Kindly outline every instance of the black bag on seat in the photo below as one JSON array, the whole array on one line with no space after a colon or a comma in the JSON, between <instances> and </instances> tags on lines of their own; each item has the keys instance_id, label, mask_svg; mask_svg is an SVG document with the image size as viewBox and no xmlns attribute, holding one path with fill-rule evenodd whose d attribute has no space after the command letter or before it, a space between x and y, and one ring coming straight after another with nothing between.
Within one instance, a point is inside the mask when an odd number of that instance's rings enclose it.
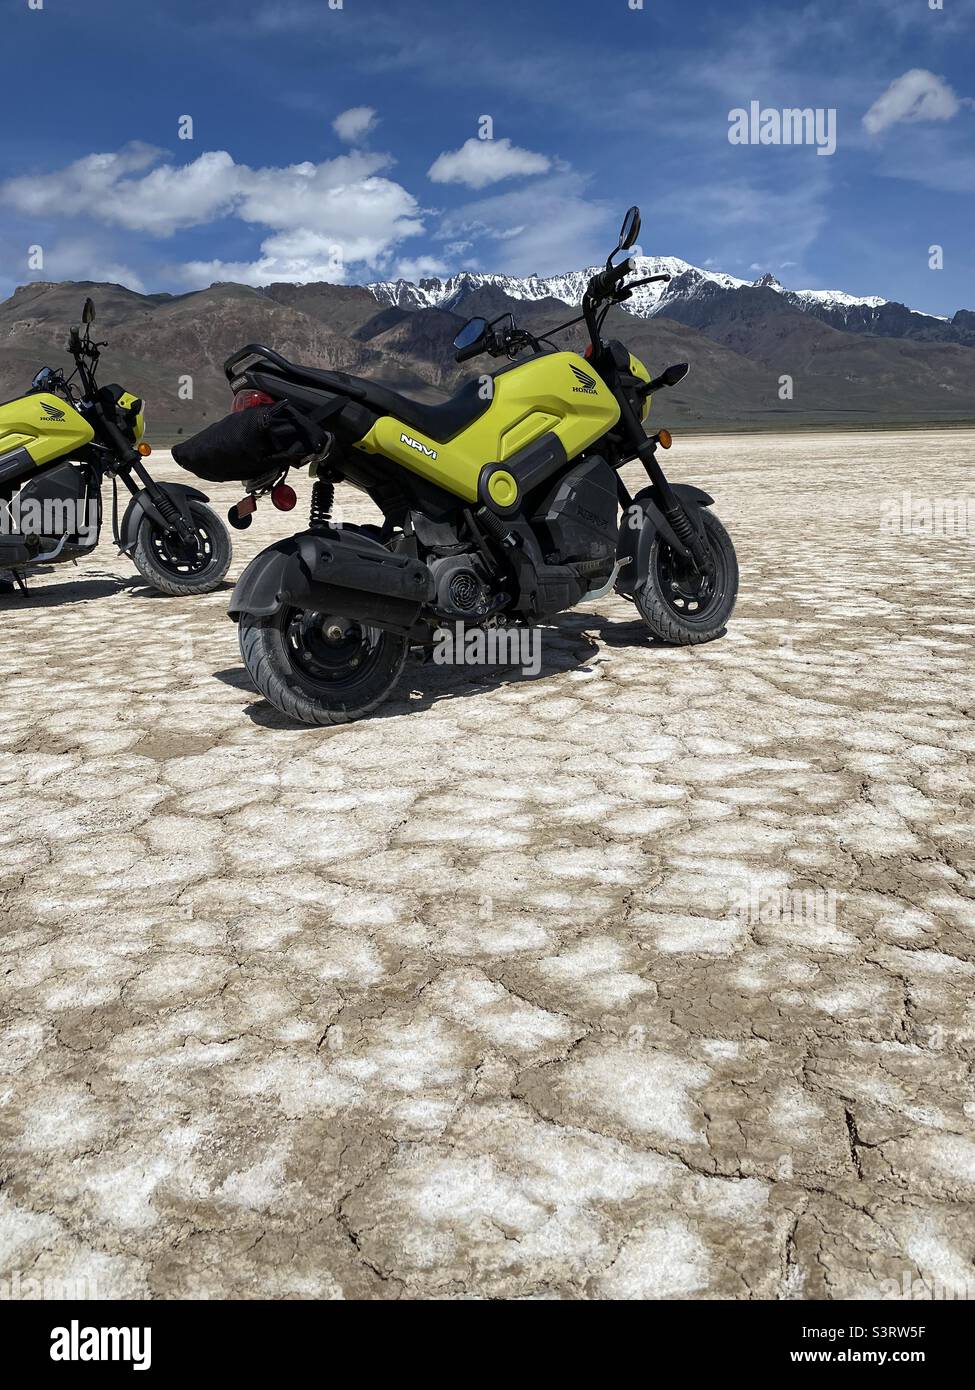
<instances>
[{"instance_id":1,"label":"black bag on seat","mask_svg":"<svg viewBox=\"0 0 975 1390\"><path fill-rule=\"evenodd\" d=\"M184 469L202 479L213 482L248 481L280 468L296 464L307 455L320 451L328 441L328 431L299 414L286 400L271 405L259 406L226 416L172 449L172 457Z\"/></svg>"}]
</instances>

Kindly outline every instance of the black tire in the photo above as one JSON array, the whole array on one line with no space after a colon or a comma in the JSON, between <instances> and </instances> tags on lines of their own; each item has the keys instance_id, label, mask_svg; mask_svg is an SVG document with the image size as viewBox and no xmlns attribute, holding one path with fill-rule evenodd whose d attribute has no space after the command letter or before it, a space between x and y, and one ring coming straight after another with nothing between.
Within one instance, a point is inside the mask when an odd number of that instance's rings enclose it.
<instances>
[{"instance_id":1,"label":"black tire","mask_svg":"<svg viewBox=\"0 0 975 1390\"><path fill-rule=\"evenodd\" d=\"M232 556L230 537L222 521L212 509L198 500L190 499L188 505L197 534L199 548L196 556L182 553L165 538L147 515L141 520L132 554L133 563L149 584L163 593L174 596L212 592L219 586L228 571Z\"/></svg>"},{"instance_id":2,"label":"black tire","mask_svg":"<svg viewBox=\"0 0 975 1390\"><path fill-rule=\"evenodd\" d=\"M245 666L261 694L282 713L307 724L323 726L347 723L368 716L388 697L400 677L408 651L408 639L333 615L286 608L264 619L242 613L239 623L240 649Z\"/></svg>"},{"instance_id":3,"label":"black tire","mask_svg":"<svg viewBox=\"0 0 975 1390\"><path fill-rule=\"evenodd\" d=\"M724 635L736 601L739 577L738 563L733 543L721 522L709 509L701 507L698 514L703 522L713 561L713 573L703 580L657 533L651 544L648 569L633 597L645 623L655 637L669 645L695 645L711 641Z\"/></svg>"}]
</instances>

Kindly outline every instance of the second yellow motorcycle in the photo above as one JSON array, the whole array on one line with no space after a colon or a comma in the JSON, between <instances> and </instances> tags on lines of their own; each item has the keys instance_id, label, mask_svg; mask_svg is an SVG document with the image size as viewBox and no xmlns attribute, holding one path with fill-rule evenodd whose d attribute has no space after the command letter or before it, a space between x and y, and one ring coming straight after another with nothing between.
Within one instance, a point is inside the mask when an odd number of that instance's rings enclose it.
<instances>
[{"instance_id":1,"label":"second yellow motorcycle","mask_svg":"<svg viewBox=\"0 0 975 1390\"><path fill-rule=\"evenodd\" d=\"M704 490L666 480L657 452L671 443L666 429L649 436L644 427L652 393L682 380L687 364L670 367L655 378L621 341L601 339L606 312L648 279L627 282L632 265L613 258L634 245L640 230L639 209L630 209L607 267L590 280L579 316L539 337L517 326L511 316L471 320L454 340L458 363L484 353L510 364L471 380L454 398L435 406L413 401L365 379L293 364L270 348L251 343L227 360L225 370L235 395L234 413L172 451L178 463L206 478L245 480L248 493L230 515L235 525L249 525L258 498L266 492L284 509L296 500L286 480L289 467L307 463L315 479L309 527L261 552L244 571L230 599L244 661L257 687L279 710L311 724L333 724L367 716L391 693L412 643L431 646L443 626L532 626L614 590L634 603L651 633L664 642L689 645L721 637L735 605L739 574L735 551ZM382 527L336 526L331 516L336 482L348 482L370 496L384 517ZM558 350L550 335L584 321L591 341L584 355ZM631 497L618 472L632 459L644 466L649 485Z\"/></svg>"}]
</instances>

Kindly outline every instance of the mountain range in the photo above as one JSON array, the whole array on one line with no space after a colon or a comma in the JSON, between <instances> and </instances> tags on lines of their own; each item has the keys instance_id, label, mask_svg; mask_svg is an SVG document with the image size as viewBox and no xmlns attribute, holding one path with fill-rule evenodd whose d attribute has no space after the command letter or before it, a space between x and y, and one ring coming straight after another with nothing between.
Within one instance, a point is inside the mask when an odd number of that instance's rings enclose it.
<instances>
[{"instance_id":1,"label":"mountain range","mask_svg":"<svg viewBox=\"0 0 975 1390\"><path fill-rule=\"evenodd\" d=\"M950 320L922 313L878 296L857 297L840 290L788 290L770 272L751 282L717 271L698 268L678 258L633 256L634 278L666 274L671 280L639 287L624 307L630 313L646 319L659 315L687 322L690 304L706 305L722 292L750 288L770 289L780 295L785 303L841 331L975 346L975 312L961 310ZM513 299L533 302L550 298L578 307L589 279L603 267L592 267L560 276L522 278L465 271L444 280L432 277L415 283L405 280L373 283L367 286L381 304L410 308L456 308L465 304L470 295L487 287L494 287Z\"/></svg>"},{"instance_id":2,"label":"mountain range","mask_svg":"<svg viewBox=\"0 0 975 1390\"><path fill-rule=\"evenodd\" d=\"M96 302L98 337L108 339L100 370L102 382L117 380L147 398L150 436L162 443L193 432L228 411L230 397L221 362L246 342L264 342L293 360L367 376L409 396L429 401L442 400L471 375L498 367L489 357L457 367L450 344L466 318L512 313L520 324L538 334L574 316L593 268L545 278L463 272L446 279L399 280L362 286L277 283L259 289L227 283L186 294L140 294L115 284L32 282L0 304L0 398L21 395L41 365L67 365L63 345L69 324L78 321L85 296ZM610 311L603 336L620 338L655 372L674 361L690 361L693 371L679 387L659 395L654 409L661 423L711 429L853 424L871 426L933 422L975 422L975 312L961 309L950 319L919 313L893 301L832 291L786 289L770 274L750 282L674 258L635 257L637 274L669 274L669 282L638 288L627 303ZM586 335L578 326L562 334L558 342L581 351ZM792 399L782 399L785 378L791 378Z\"/></svg>"}]
</instances>

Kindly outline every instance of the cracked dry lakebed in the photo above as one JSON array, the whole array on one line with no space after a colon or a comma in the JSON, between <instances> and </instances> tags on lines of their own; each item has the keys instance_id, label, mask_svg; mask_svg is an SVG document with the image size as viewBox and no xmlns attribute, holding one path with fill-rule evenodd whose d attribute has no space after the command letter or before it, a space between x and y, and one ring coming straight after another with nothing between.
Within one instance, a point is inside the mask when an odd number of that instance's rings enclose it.
<instances>
[{"instance_id":1,"label":"cracked dry lakebed","mask_svg":"<svg viewBox=\"0 0 975 1390\"><path fill-rule=\"evenodd\" d=\"M601 599L544 627L541 672L408 664L400 692L372 720L327 731L294 726L260 699L242 669L225 591L187 601L153 596L107 542L86 563L35 578L28 599L2 598L0 939L2 943L0 1279L83 1280L99 1298L870 1298L907 1279L963 1297L975 1280L975 977L974 541L885 528L891 501L971 497L975 433L935 431L678 438L668 461L675 477L707 487L741 552L741 600L726 639L695 650L652 646L624 599ZM258 549L296 524L264 504L251 531L236 534L232 578ZM368 503L340 492L338 519L366 519ZM221 514L237 492L210 489Z\"/></svg>"}]
</instances>

